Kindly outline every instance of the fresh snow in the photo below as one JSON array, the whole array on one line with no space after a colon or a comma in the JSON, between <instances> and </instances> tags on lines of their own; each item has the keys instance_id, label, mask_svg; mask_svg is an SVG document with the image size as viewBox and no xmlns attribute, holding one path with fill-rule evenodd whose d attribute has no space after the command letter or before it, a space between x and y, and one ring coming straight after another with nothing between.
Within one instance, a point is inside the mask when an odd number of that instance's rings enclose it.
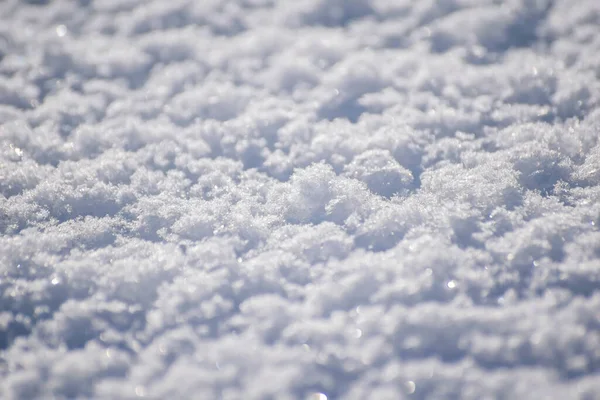
<instances>
[{"instance_id":1,"label":"fresh snow","mask_svg":"<svg viewBox=\"0 0 600 400\"><path fill-rule=\"evenodd\" d=\"M4 0L0 2L0 399L593 399L600 397L600 2L594 0Z\"/></svg>"}]
</instances>

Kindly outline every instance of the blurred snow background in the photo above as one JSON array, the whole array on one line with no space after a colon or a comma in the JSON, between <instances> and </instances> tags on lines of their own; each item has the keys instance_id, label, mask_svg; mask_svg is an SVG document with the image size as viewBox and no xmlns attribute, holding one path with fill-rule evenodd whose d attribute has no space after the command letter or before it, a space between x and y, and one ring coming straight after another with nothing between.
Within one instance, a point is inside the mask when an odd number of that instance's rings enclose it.
<instances>
[{"instance_id":1,"label":"blurred snow background","mask_svg":"<svg viewBox=\"0 0 600 400\"><path fill-rule=\"evenodd\" d=\"M2 0L0 4L0 394L3 399L169 399L525 399L600 399L600 3L596 0L125 0Z\"/></svg>"}]
</instances>

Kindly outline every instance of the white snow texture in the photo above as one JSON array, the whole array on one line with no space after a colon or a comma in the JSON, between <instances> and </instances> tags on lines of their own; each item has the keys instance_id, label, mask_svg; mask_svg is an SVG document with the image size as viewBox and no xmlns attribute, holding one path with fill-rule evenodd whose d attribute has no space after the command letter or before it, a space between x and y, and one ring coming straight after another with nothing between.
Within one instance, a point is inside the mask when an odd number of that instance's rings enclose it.
<instances>
[{"instance_id":1,"label":"white snow texture","mask_svg":"<svg viewBox=\"0 0 600 400\"><path fill-rule=\"evenodd\" d=\"M600 399L600 4L599 0L4 0L0 2L0 399Z\"/></svg>"}]
</instances>

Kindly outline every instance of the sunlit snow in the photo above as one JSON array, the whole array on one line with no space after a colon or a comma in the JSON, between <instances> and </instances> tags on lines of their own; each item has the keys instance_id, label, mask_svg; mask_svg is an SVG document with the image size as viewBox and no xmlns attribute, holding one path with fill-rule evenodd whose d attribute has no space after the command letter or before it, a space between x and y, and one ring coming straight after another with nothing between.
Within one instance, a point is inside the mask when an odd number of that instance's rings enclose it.
<instances>
[{"instance_id":1,"label":"sunlit snow","mask_svg":"<svg viewBox=\"0 0 600 400\"><path fill-rule=\"evenodd\" d=\"M5 0L0 1L0 398L5 399L526 399L600 399L600 1L588 0Z\"/></svg>"}]
</instances>

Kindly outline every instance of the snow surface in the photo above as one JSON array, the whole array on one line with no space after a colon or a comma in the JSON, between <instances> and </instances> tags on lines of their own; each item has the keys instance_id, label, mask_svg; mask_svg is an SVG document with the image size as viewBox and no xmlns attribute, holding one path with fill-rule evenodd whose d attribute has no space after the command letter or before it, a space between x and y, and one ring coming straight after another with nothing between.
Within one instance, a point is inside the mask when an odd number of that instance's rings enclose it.
<instances>
[{"instance_id":1,"label":"snow surface","mask_svg":"<svg viewBox=\"0 0 600 400\"><path fill-rule=\"evenodd\" d=\"M4 399L403 399L600 399L600 3L596 0L64 0L2 0L0 8L0 396Z\"/></svg>"}]
</instances>

